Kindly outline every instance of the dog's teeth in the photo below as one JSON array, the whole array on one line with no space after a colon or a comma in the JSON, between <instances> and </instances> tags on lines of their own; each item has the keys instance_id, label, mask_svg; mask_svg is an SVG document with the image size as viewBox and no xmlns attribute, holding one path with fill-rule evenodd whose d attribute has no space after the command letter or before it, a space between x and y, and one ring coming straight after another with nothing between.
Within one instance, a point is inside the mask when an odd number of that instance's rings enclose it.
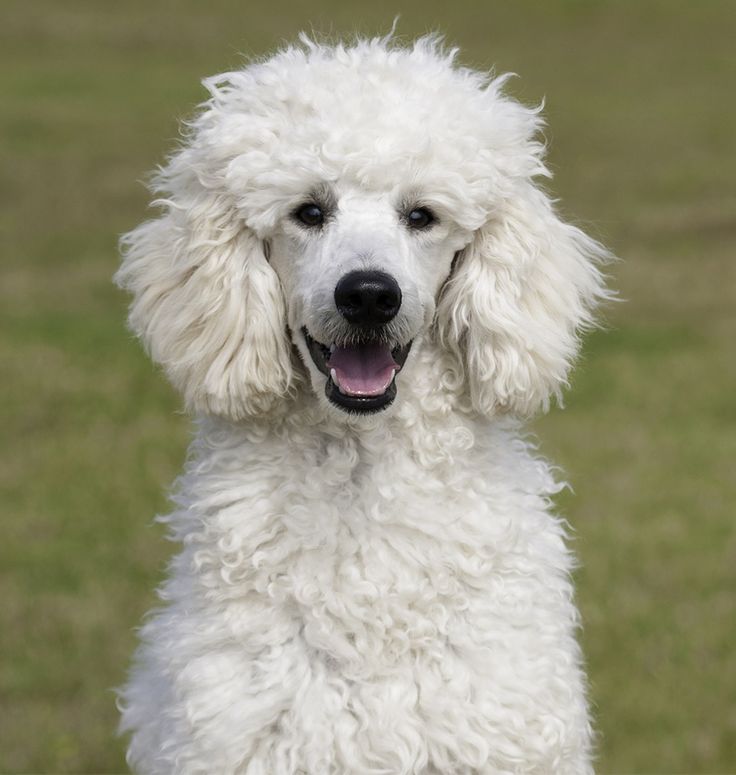
<instances>
[{"instance_id":1,"label":"dog's teeth","mask_svg":"<svg viewBox=\"0 0 736 775\"><path fill-rule=\"evenodd\" d=\"M334 385L335 385L340 393L344 394L344 392L341 387L337 379L336 372L335 368L331 368L333 369L330 369L330 376Z\"/></svg>"}]
</instances>

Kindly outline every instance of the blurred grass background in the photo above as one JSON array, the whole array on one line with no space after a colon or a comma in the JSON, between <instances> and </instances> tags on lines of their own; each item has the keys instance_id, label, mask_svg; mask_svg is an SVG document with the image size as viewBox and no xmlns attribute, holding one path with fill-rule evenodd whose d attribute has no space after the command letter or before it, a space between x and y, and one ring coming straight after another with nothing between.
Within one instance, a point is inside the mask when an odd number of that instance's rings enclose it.
<instances>
[{"instance_id":1,"label":"blurred grass background","mask_svg":"<svg viewBox=\"0 0 736 775\"><path fill-rule=\"evenodd\" d=\"M627 302L608 311L608 330L590 336L564 412L556 410L537 424L544 452L563 466L575 490L559 502L577 532L579 599L600 743L600 773L720 773L736 771L736 409L735 400L736 234L736 3L728 2L552 0L340 3L336 0L170 1L2 0L0 7L0 526L0 772L121 772L125 767L111 688L122 681L135 640L134 628L150 606L170 549L150 520L166 508L165 491L181 466L189 429L176 398L123 327L126 301L112 286L117 236L146 217L147 194L139 182L173 144L178 124L204 96L200 77L234 67L309 28L330 33L385 32L398 12L405 37L439 28L461 47L465 64L520 73L510 89L525 102L547 98L551 160L564 209L625 259L614 270L614 282Z\"/></svg>"}]
</instances>

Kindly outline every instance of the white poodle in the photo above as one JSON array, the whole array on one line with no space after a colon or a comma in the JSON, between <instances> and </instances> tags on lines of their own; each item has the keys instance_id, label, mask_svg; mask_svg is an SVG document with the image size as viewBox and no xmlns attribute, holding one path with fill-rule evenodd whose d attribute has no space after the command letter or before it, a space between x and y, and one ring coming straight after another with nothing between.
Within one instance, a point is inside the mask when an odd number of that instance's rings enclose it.
<instances>
[{"instance_id":1,"label":"white poodle","mask_svg":"<svg viewBox=\"0 0 736 775\"><path fill-rule=\"evenodd\" d=\"M591 734L579 648L565 522L550 512L550 497L561 487L521 430L521 420L558 397L595 304L606 296L599 267L606 250L575 227L563 223L535 179L546 176L540 114L503 95L504 81L454 65L454 56L430 36L405 49L387 38L334 46L304 40L259 63L204 81L211 96L190 125L186 140L155 178L160 214L123 238L124 260L116 281L133 295L130 324L198 417L196 437L175 497L176 511L164 519L181 549L159 594L164 604L145 621L132 675L121 693L122 731L132 732L128 763L142 773L285 775L361 775L591 772Z\"/></svg>"}]
</instances>

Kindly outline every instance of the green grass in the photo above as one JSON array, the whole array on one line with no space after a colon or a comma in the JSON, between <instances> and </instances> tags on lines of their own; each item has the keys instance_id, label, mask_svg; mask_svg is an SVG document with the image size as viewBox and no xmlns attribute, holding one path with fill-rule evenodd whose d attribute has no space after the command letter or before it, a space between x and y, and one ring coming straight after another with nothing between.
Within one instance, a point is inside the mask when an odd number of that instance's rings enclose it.
<instances>
[{"instance_id":1,"label":"green grass","mask_svg":"<svg viewBox=\"0 0 736 775\"><path fill-rule=\"evenodd\" d=\"M145 218L146 193L138 181L159 161L177 135L177 124L203 96L199 78L240 64L242 54L261 54L306 27L333 33L385 31L400 11L400 32L408 36L438 27L462 47L465 63L521 73L511 89L528 103L546 95L554 184L567 212L613 247L624 260L614 268L614 282L626 301L608 310L608 330L590 336L564 412L556 410L536 424L544 451L563 466L576 492L562 495L559 506L576 529L579 598L600 740L601 773L720 773L736 771L736 484L735 321L736 283L736 114L733 45L736 35L734 2L555 0L342 3L328 0L106 2L87 0L5 0L0 8L0 358L2 369L0 416L0 772L120 772L125 768L111 688L122 682L142 614L152 603L170 548L150 520L167 507L164 492L182 464L188 432L176 398L123 327L126 301L112 287L117 235Z\"/></svg>"}]
</instances>

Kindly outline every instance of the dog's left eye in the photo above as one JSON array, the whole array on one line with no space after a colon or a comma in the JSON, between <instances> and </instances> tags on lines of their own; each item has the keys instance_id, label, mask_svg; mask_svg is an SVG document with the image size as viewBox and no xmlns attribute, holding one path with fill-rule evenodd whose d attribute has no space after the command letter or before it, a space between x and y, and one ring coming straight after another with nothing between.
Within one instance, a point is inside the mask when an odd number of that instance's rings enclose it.
<instances>
[{"instance_id":1,"label":"dog's left eye","mask_svg":"<svg viewBox=\"0 0 736 775\"><path fill-rule=\"evenodd\" d=\"M432 212L426 208L415 208L406 214L406 221L408 226L413 229L422 229L426 228L436 220Z\"/></svg>"},{"instance_id":2,"label":"dog's left eye","mask_svg":"<svg viewBox=\"0 0 736 775\"><path fill-rule=\"evenodd\" d=\"M295 211L294 216L306 226L313 227L321 225L324 221L324 214L321 208L317 205L313 203L309 203L301 206Z\"/></svg>"}]
</instances>

